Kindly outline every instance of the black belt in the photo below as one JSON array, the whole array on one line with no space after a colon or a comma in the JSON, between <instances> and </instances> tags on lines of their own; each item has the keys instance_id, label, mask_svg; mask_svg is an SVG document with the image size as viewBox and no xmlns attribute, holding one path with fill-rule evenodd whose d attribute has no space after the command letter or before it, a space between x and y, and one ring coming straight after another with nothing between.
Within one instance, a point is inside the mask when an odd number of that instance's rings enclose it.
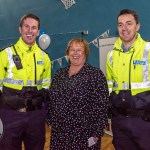
<instances>
[{"instance_id":1,"label":"black belt","mask_svg":"<svg viewBox=\"0 0 150 150\"><path fill-rule=\"evenodd\" d=\"M128 109L122 110L124 109L119 109L118 112L123 115L126 116L139 116L139 117L143 116L143 115L145 111L146 110L140 110L132 109Z\"/></svg>"},{"instance_id":2,"label":"black belt","mask_svg":"<svg viewBox=\"0 0 150 150\"><path fill-rule=\"evenodd\" d=\"M112 115L115 115L113 116L118 115L127 116L125 117L130 116L140 116L140 117L144 114L145 110L141 109L143 110L132 109L128 109L116 108L112 108Z\"/></svg>"},{"instance_id":3,"label":"black belt","mask_svg":"<svg viewBox=\"0 0 150 150\"><path fill-rule=\"evenodd\" d=\"M144 120L150 122L150 110L148 109L126 109L116 108L112 108L112 112L111 110L112 114L112 117L117 117L115 116L121 115L127 117L140 117Z\"/></svg>"},{"instance_id":4,"label":"black belt","mask_svg":"<svg viewBox=\"0 0 150 150\"><path fill-rule=\"evenodd\" d=\"M23 97L19 95L10 95L2 94L2 98L1 96L2 102L1 100L2 104L1 103L2 107L7 105L8 106L13 109L16 110L20 111L18 112L22 112L33 111L38 109L42 109L43 102L43 98L42 95L38 97Z\"/></svg>"}]
</instances>

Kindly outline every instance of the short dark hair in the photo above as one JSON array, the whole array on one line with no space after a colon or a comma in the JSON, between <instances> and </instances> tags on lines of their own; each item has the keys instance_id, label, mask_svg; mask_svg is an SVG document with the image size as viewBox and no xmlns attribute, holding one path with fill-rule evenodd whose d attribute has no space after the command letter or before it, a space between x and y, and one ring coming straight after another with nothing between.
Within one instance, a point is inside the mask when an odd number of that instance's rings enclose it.
<instances>
[{"instance_id":1,"label":"short dark hair","mask_svg":"<svg viewBox=\"0 0 150 150\"><path fill-rule=\"evenodd\" d=\"M128 9L125 9L121 10L117 18L118 21L119 16L126 14L131 14L134 18L136 22L137 25L139 22L138 15L134 10Z\"/></svg>"},{"instance_id":2,"label":"short dark hair","mask_svg":"<svg viewBox=\"0 0 150 150\"><path fill-rule=\"evenodd\" d=\"M21 28L25 19L29 18L36 19L34 20L38 21L38 29L40 29L40 21L39 17L31 13L29 13L25 15L21 18L20 22L20 26Z\"/></svg>"}]
</instances>

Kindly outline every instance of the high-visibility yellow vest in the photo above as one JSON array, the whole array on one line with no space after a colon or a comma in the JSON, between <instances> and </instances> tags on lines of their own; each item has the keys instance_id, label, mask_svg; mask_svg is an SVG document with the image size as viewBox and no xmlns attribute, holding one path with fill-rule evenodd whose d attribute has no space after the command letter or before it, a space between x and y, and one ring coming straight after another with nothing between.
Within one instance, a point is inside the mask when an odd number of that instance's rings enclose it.
<instances>
[{"instance_id":1,"label":"high-visibility yellow vest","mask_svg":"<svg viewBox=\"0 0 150 150\"><path fill-rule=\"evenodd\" d=\"M123 52L122 45L122 41L119 37L116 41L114 45L114 49L112 51L108 52L106 66L106 73L108 85L110 93L113 91L117 94L118 94L120 90L131 90L132 95L135 95L142 92L150 90L150 43L143 40L140 36L140 34L137 34L137 38L133 45L130 48L128 52Z\"/></svg>"},{"instance_id":2,"label":"high-visibility yellow vest","mask_svg":"<svg viewBox=\"0 0 150 150\"><path fill-rule=\"evenodd\" d=\"M51 79L51 65L49 56L45 52L40 49L36 43L31 47L30 47L24 43L24 41L20 38L17 43L13 46L6 48L0 52L0 81L1 91L3 85L10 88L18 90L20 90L25 86L35 87L36 86L38 90L42 89L43 88L48 89L50 85ZM16 51L22 61L21 62L23 68L18 70L15 64L13 59L13 55L16 55ZM16 50L15 52L14 47Z\"/></svg>"}]
</instances>

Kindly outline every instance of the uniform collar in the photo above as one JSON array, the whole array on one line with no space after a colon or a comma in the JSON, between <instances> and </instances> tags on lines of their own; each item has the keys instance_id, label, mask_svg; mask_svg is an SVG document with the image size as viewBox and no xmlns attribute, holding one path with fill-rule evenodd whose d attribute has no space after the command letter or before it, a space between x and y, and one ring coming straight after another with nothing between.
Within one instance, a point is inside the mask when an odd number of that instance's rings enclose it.
<instances>
[{"instance_id":1,"label":"uniform collar","mask_svg":"<svg viewBox=\"0 0 150 150\"><path fill-rule=\"evenodd\" d=\"M23 52L30 52L34 50L37 46L36 41L32 47L28 45L23 41L21 37L20 37L17 43L16 44L17 47Z\"/></svg>"},{"instance_id":2,"label":"uniform collar","mask_svg":"<svg viewBox=\"0 0 150 150\"><path fill-rule=\"evenodd\" d=\"M128 50L125 52L132 51L139 49L138 47L140 47L142 42L143 42L143 40L140 35L141 34L137 33L137 37L135 41L132 46L125 50ZM116 40L116 41L114 45L114 49L117 50L122 51L122 52L126 49L124 49L122 41L120 37Z\"/></svg>"}]
</instances>

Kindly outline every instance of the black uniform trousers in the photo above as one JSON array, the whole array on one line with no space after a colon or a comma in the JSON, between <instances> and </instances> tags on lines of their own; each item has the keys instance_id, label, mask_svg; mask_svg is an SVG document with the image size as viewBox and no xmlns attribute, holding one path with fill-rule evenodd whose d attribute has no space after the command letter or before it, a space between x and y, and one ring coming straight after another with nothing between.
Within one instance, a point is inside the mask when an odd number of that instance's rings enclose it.
<instances>
[{"instance_id":1,"label":"black uniform trousers","mask_svg":"<svg viewBox=\"0 0 150 150\"><path fill-rule=\"evenodd\" d=\"M21 150L22 148L22 141L24 142L25 148L27 150L42 150L44 149L45 139L45 111L42 109L37 109L33 111L25 112L18 112L17 110L13 110L8 108L1 108L0 111L0 117L2 121L4 129L3 134L0 140L0 150Z\"/></svg>"},{"instance_id":2,"label":"black uniform trousers","mask_svg":"<svg viewBox=\"0 0 150 150\"><path fill-rule=\"evenodd\" d=\"M150 122L145 121L140 117L127 117L119 115L118 116L112 117L112 123L113 139L113 143L115 147L116 150L150 150Z\"/></svg>"}]
</instances>

